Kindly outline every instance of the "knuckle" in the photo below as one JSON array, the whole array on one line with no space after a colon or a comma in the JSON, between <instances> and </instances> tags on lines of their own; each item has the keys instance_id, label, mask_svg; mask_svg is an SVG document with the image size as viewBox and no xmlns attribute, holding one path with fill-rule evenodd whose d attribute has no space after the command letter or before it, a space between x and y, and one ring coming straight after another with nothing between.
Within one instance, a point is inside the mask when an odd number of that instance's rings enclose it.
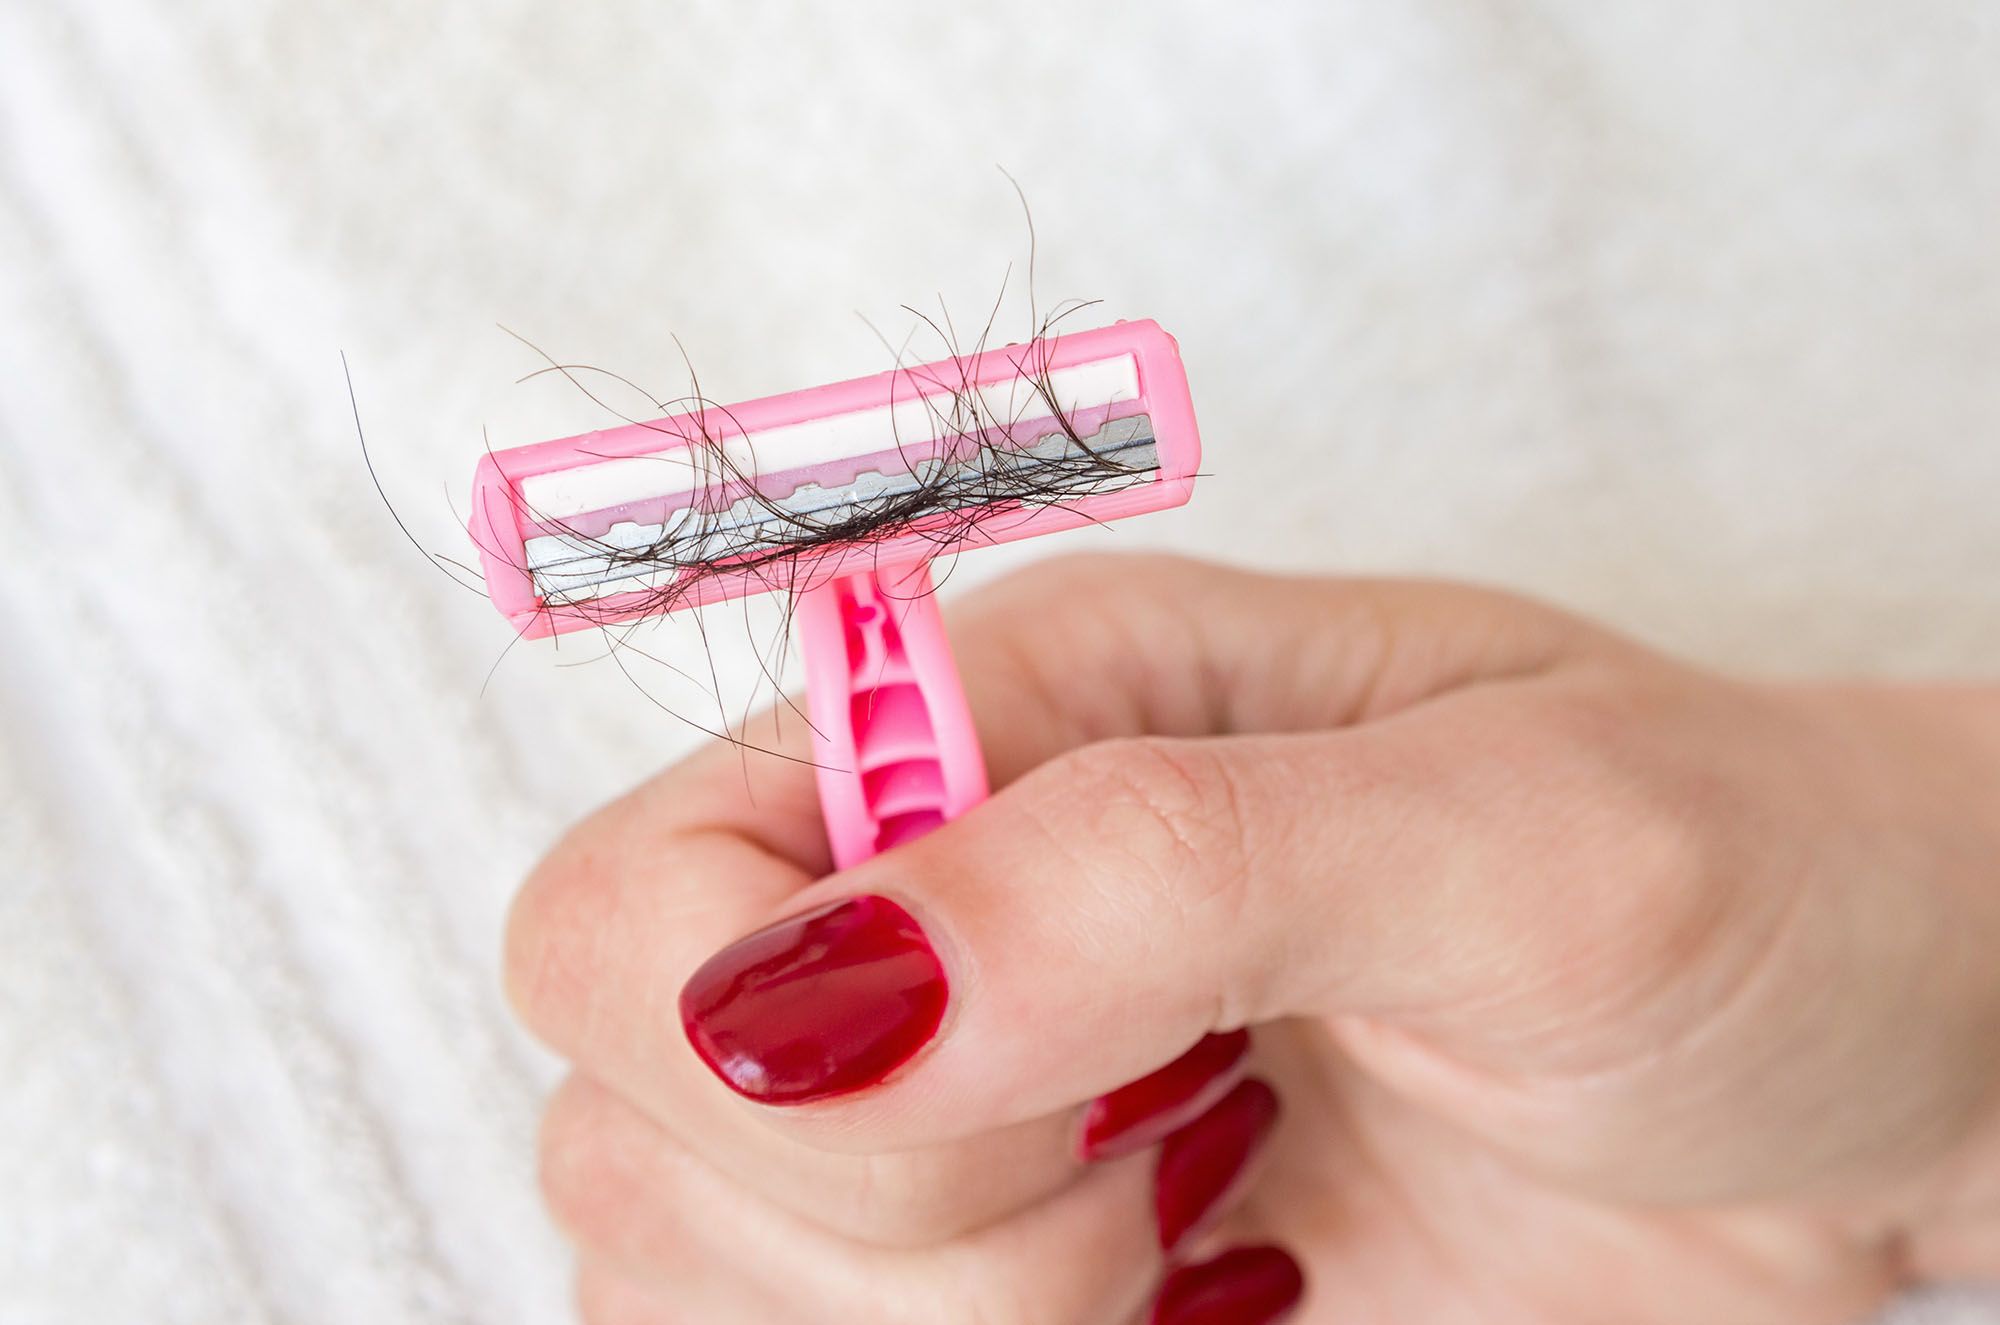
<instances>
[{"instance_id":1,"label":"knuckle","mask_svg":"<svg viewBox=\"0 0 2000 1325\"><path fill-rule=\"evenodd\" d=\"M1546 698L1531 715L1544 759L1543 803L1562 808L1548 817L1536 853L1551 865L1566 906L1566 923L1542 933L1547 969L1562 975L1580 1005L1588 999L1623 997L1659 972L1676 968L1711 933L1735 872L1726 858L1733 808L1727 773L1702 756L1685 757L1676 746L1690 716L1678 686L1628 678L1616 684L1569 687Z\"/></svg>"},{"instance_id":2,"label":"knuckle","mask_svg":"<svg viewBox=\"0 0 2000 1325\"><path fill-rule=\"evenodd\" d=\"M1005 1262L970 1247L958 1248L935 1263L921 1286L912 1287L909 1320L926 1322L948 1320L964 1325L1049 1325L1052 1319L1070 1319L1068 1311L1052 1317L1049 1284L1043 1276L1023 1275Z\"/></svg>"},{"instance_id":3,"label":"knuckle","mask_svg":"<svg viewBox=\"0 0 2000 1325\"><path fill-rule=\"evenodd\" d=\"M1246 850L1244 818L1233 778L1224 761L1203 742L1146 737L1116 740L1082 748L1062 761L1051 790L1066 799L1084 797L1097 846L1115 851L1158 883L1170 884L1183 902L1207 904L1236 896Z\"/></svg>"},{"instance_id":4,"label":"knuckle","mask_svg":"<svg viewBox=\"0 0 2000 1325\"><path fill-rule=\"evenodd\" d=\"M609 1240L625 1225L632 1197L631 1177L612 1136L612 1098L601 1088L581 1077L572 1077L555 1093L544 1116L538 1143L538 1179L543 1200L557 1226L578 1243L592 1244Z\"/></svg>"},{"instance_id":5,"label":"knuckle","mask_svg":"<svg viewBox=\"0 0 2000 1325\"><path fill-rule=\"evenodd\" d=\"M514 899L506 923L502 962L504 994L525 1027L560 1050L570 1042L575 1024L588 1007L599 950L606 935L616 932L616 914L619 903L615 877L589 846L588 823L567 835L529 876Z\"/></svg>"},{"instance_id":6,"label":"knuckle","mask_svg":"<svg viewBox=\"0 0 2000 1325\"><path fill-rule=\"evenodd\" d=\"M588 1263L578 1268L575 1295L579 1318L586 1325L674 1325L674 1319L660 1303L639 1291L621 1275L599 1264Z\"/></svg>"},{"instance_id":7,"label":"knuckle","mask_svg":"<svg viewBox=\"0 0 2000 1325\"><path fill-rule=\"evenodd\" d=\"M1255 974L1232 968L1228 946L1204 941L1214 935L1255 933L1269 917L1270 889L1251 866L1260 849L1249 839L1241 789L1224 753L1207 742L1146 737L1123 739L1082 748L1058 763L1045 790L1051 798L1047 847L1072 865L1077 886L1070 913L1085 942L1136 957L1132 944L1178 953L1189 964L1183 988L1216 1001L1207 1015L1232 1026L1269 1003L1271 995Z\"/></svg>"},{"instance_id":8,"label":"knuckle","mask_svg":"<svg viewBox=\"0 0 2000 1325\"><path fill-rule=\"evenodd\" d=\"M1179 579L1214 573L1213 566L1185 556L1160 552L1116 552L1096 550L1066 554L1034 563L1010 576L1008 581L1035 592L1038 601L1061 601L1072 597L1094 599L1103 591L1125 589L1136 579L1172 578Z\"/></svg>"},{"instance_id":9,"label":"knuckle","mask_svg":"<svg viewBox=\"0 0 2000 1325\"><path fill-rule=\"evenodd\" d=\"M975 1301L966 1304L966 1320L972 1325L1047 1325L1046 1305L1036 1300L1038 1295L1031 1281L1016 1276L996 1277L989 1274Z\"/></svg>"},{"instance_id":10,"label":"knuckle","mask_svg":"<svg viewBox=\"0 0 2000 1325\"><path fill-rule=\"evenodd\" d=\"M1070 654L1113 652L1135 648L1134 627L1174 615L1190 601L1225 589L1245 578L1244 573L1169 553L1092 551L1055 557L1015 571L990 589L989 605L1007 610L1002 615L1031 614L1044 637L1071 641ZM1003 651L1020 653L1022 661L1034 667L1061 668L1062 656L1032 648L1016 635L1001 635L996 642Z\"/></svg>"},{"instance_id":11,"label":"knuckle","mask_svg":"<svg viewBox=\"0 0 2000 1325\"><path fill-rule=\"evenodd\" d=\"M1641 686L1571 686L1549 696L1533 716L1554 777L1583 794L1570 803L1593 808L1591 813L1577 816L1570 827L1582 844L1615 848L1631 872L1683 876L1693 863L1702 839L1690 830L1695 820L1689 813L1688 786L1675 772L1671 752L1661 750L1658 734L1677 725L1677 715L1661 708L1666 701Z\"/></svg>"},{"instance_id":12,"label":"knuckle","mask_svg":"<svg viewBox=\"0 0 2000 1325\"><path fill-rule=\"evenodd\" d=\"M855 1166L839 1223L842 1230L862 1244L890 1250L913 1251L946 1244L978 1230L993 1218L982 1201L970 1199L963 1173L948 1173L919 1153L855 1156Z\"/></svg>"}]
</instances>

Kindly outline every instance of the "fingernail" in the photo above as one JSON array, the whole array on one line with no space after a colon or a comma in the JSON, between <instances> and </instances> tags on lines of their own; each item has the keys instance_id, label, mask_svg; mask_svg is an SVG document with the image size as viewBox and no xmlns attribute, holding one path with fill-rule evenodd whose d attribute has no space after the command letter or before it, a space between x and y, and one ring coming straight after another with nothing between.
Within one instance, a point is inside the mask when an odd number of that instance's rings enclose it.
<instances>
[{"instance_id":1,"label":"fingernail","mask_svg":"<svg viewBox=\"0 0 2000 1325\"><path fill-rule=\"evenodd\" d=\"M681 993L680 1012L687 1035L700 1058L739 1094L764 1104L798 1104L845 1094L879 1083L929 1042L940 1025L949 994L944 969L919 926L904 909L881 896L852 898L776 923L721 950L694 974Z\"/></svg>"},{"instance_id":2,"label":"fingernail","mask_svg":"<svg viewBox=\"0 0 2000 1325\"><path fill-rule=\"evenodd\" d=\"M1202 1115L1237 1084L1246 1065L1250 1036L1246 1029L1233 1032L1207 1035L1187 1052L1163 1068L1093 1101L1084 1111L1077 1146L1078 1157L1086 1161L1104 1161L1148 1148Z\"/></svg>"},{"instance_id":3,"label":"fingernail","mask_svg":"<svg viewBox=\"0 0 2000 1325\"><path fill-rule=\"evenodd\" d=\"M1170 1255L1206 1229L1206 1221L1224 1208L1280 1112L1277 1096L1267 1083L1255 1078L1242 1082L1204 1115L1168 1138L1162 1147L1155 1185L1155 1203L1160 1247Z\"/></svg>"},{"instance_id":4,"label":"fingernail","mask_svg":"<svg viewBox=\"0 0 2000 1325\"><path fill-rule=\"evenodd\" d=\"M1156 1298L1148 1325L1272 1325L1286 1318L1304 1295L1304 1277L1295 1259L1275 1245L1234 1248L1205 1262L1170 1272Z\"/></svg>"}]
</instances>

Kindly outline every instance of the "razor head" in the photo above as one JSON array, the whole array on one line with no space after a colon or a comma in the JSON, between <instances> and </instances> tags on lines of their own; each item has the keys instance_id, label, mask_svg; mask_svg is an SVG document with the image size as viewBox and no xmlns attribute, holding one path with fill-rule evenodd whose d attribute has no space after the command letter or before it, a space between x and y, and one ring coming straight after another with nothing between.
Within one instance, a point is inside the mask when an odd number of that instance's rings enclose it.
<instances>
[{"instance_id":1,"label":"razor head","mask_svg":"<svg viewBox=\"0 0 2000 1325\"><path fill-rule=\"evenodd\" d=\"M585 435L490 453L476 469L470 526L492 602L529 638L627 622L730 597L817 585L854 571L895 569L975 547L1180 505L1191 495L1200 445L1184 371L1173 339L1145 320L1060 336L727 407L712 406Z\"/></svg>"}]
</instances>

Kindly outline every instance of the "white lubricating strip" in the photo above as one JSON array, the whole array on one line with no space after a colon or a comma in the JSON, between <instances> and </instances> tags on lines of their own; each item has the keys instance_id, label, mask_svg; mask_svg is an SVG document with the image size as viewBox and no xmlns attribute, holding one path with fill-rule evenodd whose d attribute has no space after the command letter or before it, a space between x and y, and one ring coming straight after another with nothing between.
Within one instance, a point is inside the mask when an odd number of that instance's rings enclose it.
<instances>
[{"instance_id":1,"label":"white lubricating strip","mask_svg":"<svg viewBox=\"0 0 2000 1325\"><path fill-rule=\"evenodd\" d=\"M943 391L912 395L893 404L759 431L731 439L722 449L729 467L741 473L769 475L936 440L940 426L953 423L955 392ZM522 479L519 491L531 517L548 523L630 503L699 490L728 475L703 448L680 448L580 465ZM1051 370L1047 376L1050 392L1063 414L1138 398L1136 359L1127 356ZM1053 417L1054 411L1033 382L1018 376L979 388L980 407L998 424L1026 423Z\"/></svg>"}]
</instances>

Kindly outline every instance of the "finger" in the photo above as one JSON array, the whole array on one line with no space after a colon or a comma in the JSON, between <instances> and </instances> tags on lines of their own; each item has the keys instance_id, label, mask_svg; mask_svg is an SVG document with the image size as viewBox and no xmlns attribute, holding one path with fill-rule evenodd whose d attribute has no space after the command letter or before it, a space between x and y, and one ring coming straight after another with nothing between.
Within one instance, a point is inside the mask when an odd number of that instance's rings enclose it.
<instances>
[{"instance_id":1,"label":"finger","mask_svg":"<svg viewBox=\"0 0 2000 1325\"><path fill-rule=\"evenodd\" d=\"M1043 562L947 605L954 650L993 786L1003 786L1058 753L1097 741L1143 735L1186 736L1317 729L1369 720L1476 681L1533 672L1568 652L1612 644L1572 618L1512 596L1445 583L1264 576L1175 557L1098 555ZM809 762L808 729L794 704L780 703L753 720L741 737L752 749L718 742L633 793L633 806L662 835L701 826L733 831L817 876L830 867Z\"/></svg>"},{"instance_id":2,"label":"finger","mask_svg":"<svg viewBox=\"0 0 2000 1325\"><path fill-rule=\"evenodd\" d=\"M865 1155L831 1153L801 1144L762 1125L695 1058L679 1028L673 1002L689 973L707 953L806 884L802 871L734 834L712 831L685 832L663 847L644 822L617 827L561 851L544 866L515 912L515 951L514 997L531 1029L606 1086L569 1088L557 1095L551 1123L569 1112L602 1110L613 1092L689 1145L698 1145L714 1166L801 1215L884 1245L924 1245L956 1237L1039 1201L1073 1180L1079 1168L1066 1118L1041 1116L957 1142ZM715 887L676 886L662 876L664 859L698 879L721 880Z\"/></svg>"},{"instance_id":3,"label":"finger","mask_svg":"<svg viewBox=\"0 0 2000 1325\"><path fill-rule=\"evenodd\" d=\"M1431 638L1458 620L1497 669L1522 665L1548 642L1479 622L1500 615L1486 596L1444 589L1271 580L1163 558L1090 558L1020 575L975 597L954 615L961 665L996 786L1070 748L1122 735L1335 720L1407 699L1461 670ZM829 866L811 771L805 764L717 745L592 815L564 838L522 889L509 920L505 966L508 994L527 1025L560 1053L667 1114L675 1100L670 1066L686 1054L667 1010L685 977L714 950L759 923ZM795 757L805 754L805 728L778 708L746 736ZM1339 644L1307 646L1296 635L1307 620ZM1268 660L1281 655L1293 670L1274 675Z\"/></svg>"},{"instance_id":4,"label":"finger","mask_svg":"<svg viewBox=\"0 0 2000 1325\"><path fill-rule=\"evenodd\" d=\"M1523 628L1488 595L1428 586L1372 586L1253 577L1168 559L1096 559L1019 577L968 603L959 636L964 673L977 710L988 719L987 752L999 783L1069 746L1135 730L1201 731L1220 726L1342 720L1372 713L1474 674L1531 666L1562 637L1554 618ZM688 1051L673 1009L678 989L705 957L786 905L826 863L809 769L720 747L705 753L602 811L570 834L523 890L508 927L508 993L530 1027L559 1052L641 1104L655 1119L713 1146L719 1163L776 1192L787 1174L821 1175L742 1121ZM1069 1181L1070 1164L1057 1145L1038 1148L1017 1135L1000 1141L1003 1156L971 1154L963 1165L912 1163L908 1186L961 1192L960 1221L992 1218ZM1336 643L1308 644L1299 635L1306 620ZM1003 1174L999 1181L963 1182L965 1170ZM1467 640L1455 654L1444 642L1456 629ZM1248 638L1271 640L1276 648L1245 648ZM795 720L785 728L795 744L804 734ZM1133 1065L1134 1076L1173 1055Z\"/></svg>"},{"instance_id":5,"label":"finger","mask_svg":"<svg viewBox=\"0 0 2000 1325\"><path fill-rule=\"evenodd\" d=\"M809 883L806 871L764 841L770 821L755 819L788 793L784 778L758 775L762 811L736 801L737 768L717 766L713 772L681 771L602 810L563 841L525 886L510 919L506 965L509 996L526 1024L549 1045L691 1144L699 1142L714 1164L781 1205L885 1245L922 1245L957 1236L1038 1201L1073 1180L1078 1167L1063 1118L1039 1118L958 1144L863 1156L836 1155L798 1145L753 1121L690 1052L673 1007L679 990L699 961Z\"/></svg>"},{"instance_id":6,"label":"finger","mask_svg":"<svg viewBox=\"0 0 2000 1325\"><path fill-rule=\"evenodd\" d=\"M650 1202L671 1185L672 1164L699 1155L710 1168L715 1147L674 1136L615 1095L585 1078L571 1077L552 1100L541 1129L540 1169L546 1201L561 1225L598 1226L619 1219L635 1195ZM1153 1163L1152 1205L1160 1249L1171 1256L1198 1242L1237 1206L1258 1175L1279 1110L1276 1094L1265 1081L1250 1077L1225 1093L1205 1113L1167 1137ZM943 1183L910 1184L896 1164L805 1150L795 1155L811 1181L790 1180L751 1189L795 1217L850 1240L873 1246L915 1249L957 1241L997 1221L973 1222ZM959 1162L958 1187L993 1183L1006 1171L1002 1165L975 1174ZM631 1174L631 1181L605 1180L604 1173Z\"/></svg>"},{"instance_id":7,"label":"finger","mask_svg":"<svg viewBox=\"0 0 2000 1325\"><path fill-rule=\"evenodd\" d=\"M1268 1083L1258 1078L1246 1079L1192 1123L1168 1137L1161 1148L1155 1168L1154 1203L1158 1239L1165 1254L1175 1256L1213 1230L1249 1190L1279 1114L1278 1096Z\"/></svg>"},{"instance_id":8,"label":"finger","mask_svg":"<svg viewBox=\"0 0 2000 1325\"><path fill-rule=\"evenodd\" d=\"M1249 1067L1250 1036L1245 1030L1208 1035L1174 1061L1091 1102L1078 1119L1076 1150L1081 1158L1095 1162L1145 1150L1206 1114L1241 1082Z\"/></svg>"},{"instance_id":9,"label":"finger","mask_svg":"<svg viewBox=\"0 0 2000 1325\"><path fill-rule=\"evenodd\" d=\"M1305 1282L1300 1264L1280 1247L1266 1244L1233 1247L1209 1259L1175 1268L1167 1277L1153 1301L1146 1325L1272 1325L1289 1317L1304 1296Z\"/></svg>"},{"instance_id":10,"label":"finger","mask_svg":"<svg viewBox=\"0 0 2000 1325\"><path fill-rule=\"evenodd\" d=\"M1142 1156L1095 1168L1049 1202L993 1227L924 1251L896 1251L860 1244L776 1208L709 1168L701 1157L632 1113L612 1124L578 1132L551 1157L543 1178L552 1209L588 1267L586 1293L604 1311L654 1312L670 1320L926 1322L975 1319L999 1325L1089 1325L1125 1317L1141 1303L1158 1280L1163 1266L1145 1200L1151 1170Z\"/></svg>"},{"instance_id":11,"label":"finger","mask_svg":"<svg viewBox=\"0 0 2000 1325\"><path fill-rule=\"evenodd\" d=\"M1036 1117L1093 1098L1172 1059L1206 1034L1297 1014L1400 1012L1461 997L1521 964L1539 970L1531 914L1549 900L1531 871L1565 833L1609 834L1572 793L1589 770L1520 751L1560 749L1559 713L1494 688L1466 690L1361 728L1293 735L1099 743L1048 762L960 820L787 900L783 919L720 953L692 976L680 1005L692 1041L712 1070L752 1101L803 1107L765 1110L769 1120L811 1143L858 1151L930 1144ZM1598 914L1559 939L1651 931L1618 909L1639 906L1602 878L1567 899Z\"/></svg>"},{"instance_id":12,"label":"finger","mask_svg":"<svg viewBox=\"0 0 2000 1325\"><path fill-rule=\"evenodd\" d=\"M586 1257L579 1260L576 1277L576 1296L578 1315L583 1325L693 1325L697 1318L680 1310L674 1295L646 1284L605 1261Z\"/></svg>"},{"instance_id":13,"label":"finger","mask_svg":"<svg viewBox=\"0 0 2000 1325\"><path fill-rule=\"evenodd\" d=\"M700 1155L704 1164L793 1216L850 1240L889 1249L919 1249L956 1241L1037 1204L1075 1182L1085 1169L1063 1153L1064 1121L1052 1118L932 1149L876 1155L846 1154L805 1146L745 1117L739 1102L725 1098L712 1118L690 1110L664 1125L609 1089L586 1078L573 1075L552 1098L542 1124L540 1144L544 1177L563 1191L546 1194L552 1207L616 1197L564 1181L576 1174L578 1154L599 1155L609 1138L656 1137L654 1145ZM626 1150L645 1149L634 1140Z\"/></svg>"},{"instance_id":14,"label":"finger","mask_svg":"<svg viewBox=\"0 0 2000 1325\"><path fill-rule=\"evenodd\" d=\"M803 1321L781 1313L784 1308L754 1282L717 1282L704 1277L673 1285L636 1275L605 1258L587 1254L579 1256L576 1280L577 1313L583 1325L706 1325L719 1321L752 1321L774 1325L804 1325Z\"/></svg>"}]
</instances>

